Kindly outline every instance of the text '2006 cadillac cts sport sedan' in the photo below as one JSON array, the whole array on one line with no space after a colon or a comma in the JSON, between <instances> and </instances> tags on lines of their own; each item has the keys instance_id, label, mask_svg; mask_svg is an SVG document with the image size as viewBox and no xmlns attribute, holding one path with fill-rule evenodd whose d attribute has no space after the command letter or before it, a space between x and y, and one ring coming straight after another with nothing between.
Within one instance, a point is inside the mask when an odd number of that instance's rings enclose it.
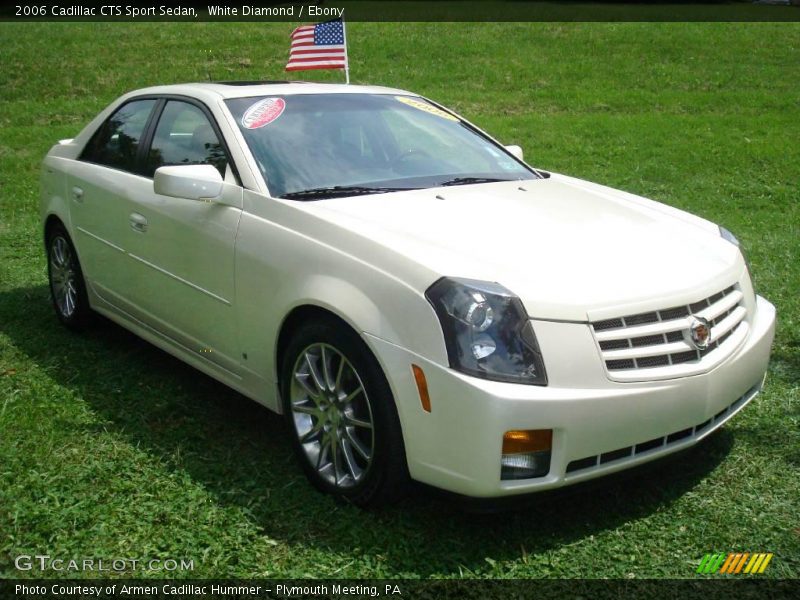
<instances>
[{"instance_id":1,"label":"text '2006 cadillac cts sport sedan'","mask_svg":"<svg viewBox=\"0 0 800 600\"><path fill-rule=\"evenodd\" d=\"M253 84L209 83L154 87L130 93L113 102L74 139L58 142L43 161L41 211L53 301L59 320L73 328L83 327L94 310L287 418L298 457L312 484L363 506L395 498L409 478L464 495L487 498L546 490L615 472L691 446L722 425L754 397L762 387L774 332L775 308L754 292L745 259L733 234L709 221L637 196L526 165L519 147L502 145L449 110L409 92L389 88L278 82Z\"/></svg>"}]
</instances>

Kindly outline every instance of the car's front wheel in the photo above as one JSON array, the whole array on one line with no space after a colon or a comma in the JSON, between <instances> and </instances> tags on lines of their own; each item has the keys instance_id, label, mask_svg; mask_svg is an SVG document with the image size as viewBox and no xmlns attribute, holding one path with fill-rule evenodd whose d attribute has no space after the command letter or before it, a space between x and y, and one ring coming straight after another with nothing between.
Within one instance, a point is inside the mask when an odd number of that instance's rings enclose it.
<instances>
[{"instance_id":1,"label":"car's front wheel","mask_svg":"<svg viewBox=\"0 0 800 600\"><path fill-rule=\"evenodd\" d=\"M69 328L77 330L82 328L89 322L91 314L83 275L75 249L64 226L58 223L49 230L46 240L48 263L48 276L52 302L57 316L61 322Z\"/></svg>"},{"instance_id":2,"label":"car's front wheel","mask_svg":"<svg viewBox=\"0 0 800 600\"><path fill-rule=\"evenodd\" d=\"M292 436L294 448L308 477L317 488L361 506L376 506L396 499L402 492L407 476L403 444L399 421L390 388L377 361L362 340L350 329L331 318L301 325L293 335L284 354L282 363L281 390L284 411Z\"/></svg>"}]
</instances>

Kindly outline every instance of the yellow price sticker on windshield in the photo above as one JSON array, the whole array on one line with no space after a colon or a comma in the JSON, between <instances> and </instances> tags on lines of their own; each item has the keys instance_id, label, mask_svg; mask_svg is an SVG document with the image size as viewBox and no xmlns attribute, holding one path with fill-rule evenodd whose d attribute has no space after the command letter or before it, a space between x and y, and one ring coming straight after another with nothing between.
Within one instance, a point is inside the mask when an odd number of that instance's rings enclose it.
<instances>
[{"instance_id":1,"label":"yellow price sticker on windshield","mask_svg":"<svg viewBox=\"0 0 800 600\"><path fill-rule=\"evenodd\" d=\"M457 123L460 120L447 112L436 107L421 100L405 96L395 96L395 99L407 105L423 111Z\"/></svg>"}]
</instances>

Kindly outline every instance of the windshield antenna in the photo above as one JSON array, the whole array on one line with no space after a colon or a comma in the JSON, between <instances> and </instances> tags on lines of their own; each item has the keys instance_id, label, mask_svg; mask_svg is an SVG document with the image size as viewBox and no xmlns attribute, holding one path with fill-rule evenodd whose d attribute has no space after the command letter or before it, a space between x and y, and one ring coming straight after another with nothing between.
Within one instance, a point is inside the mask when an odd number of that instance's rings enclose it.
<instances>
[{"instance_id":1,"label":"windshield antenna","mask_svg":"<svg viewBox=\"0 0 800 600\"><path fill-rule=\"evenodd\" d=\"M210 74L211 64L211 54L213 52L209 49L203 51L206 57L206 73L208 82L213 82Z\"/></svg>"}]
</instances>

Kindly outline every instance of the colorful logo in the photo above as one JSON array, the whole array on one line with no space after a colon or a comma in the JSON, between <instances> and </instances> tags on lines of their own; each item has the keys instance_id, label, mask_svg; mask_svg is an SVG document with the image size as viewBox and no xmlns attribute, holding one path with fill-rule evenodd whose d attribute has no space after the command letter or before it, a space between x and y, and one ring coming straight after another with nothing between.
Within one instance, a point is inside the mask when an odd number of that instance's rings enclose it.
<instances>
[{"instance_id":1,"label":"colorful logo","mask_svg":"<svg viewBox=\"0 0 800 600\"><path fill-rule=\"evenodd\" d=\"M696 571L699 574L760 574L764 572L773 557L773 553L720 553L718 554L706 554L701 561Z\"/></svg>"}]
</instances>

